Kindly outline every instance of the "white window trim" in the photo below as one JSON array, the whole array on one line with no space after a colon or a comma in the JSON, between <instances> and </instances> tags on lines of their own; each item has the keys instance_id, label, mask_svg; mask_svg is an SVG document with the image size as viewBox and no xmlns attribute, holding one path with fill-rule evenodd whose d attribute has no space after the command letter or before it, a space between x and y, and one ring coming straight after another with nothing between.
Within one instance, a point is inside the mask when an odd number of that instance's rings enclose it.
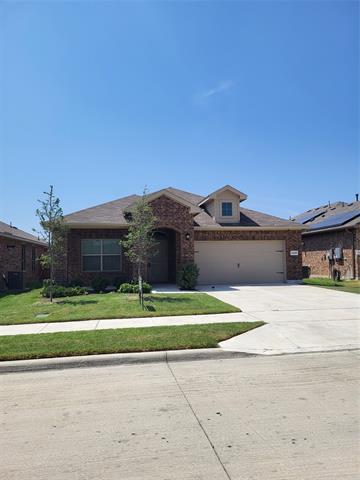
<instances>
[{"instance_id":1,"label":"white window trim","mask_svg":"<svg viewBox=\"0 0 360 480\"><path fill-rule=\"evenodd\" d=\"M120 242L120 239L114 238L82 238L81 241L81 271L85 273L106 273L123 272L123 257L122 246L120 245L120 254L103 254L103 240L114 240ZM120 256L120 270L103 270L103 257L107 256ZM101 249L100 253L90 254L83 254L83 240L89 240L100 241ZM83 259L86 256L96 256L96 257L100 256L100 270L84 270Z\"/></svg>"},{"instance_id":2,"label":"white window trim","mask_svg":"<svg viewBox=\"0 0 360 480\"><path fill-rule=\"evenodd\" d=\"M233 218L234 216L234 202L231 200L222 199L221 201L220 199L220 218ZM223 215L222 208L223 203L230 203L232 206L232 214L230 215Z\"/></svg>"}]
</instances>

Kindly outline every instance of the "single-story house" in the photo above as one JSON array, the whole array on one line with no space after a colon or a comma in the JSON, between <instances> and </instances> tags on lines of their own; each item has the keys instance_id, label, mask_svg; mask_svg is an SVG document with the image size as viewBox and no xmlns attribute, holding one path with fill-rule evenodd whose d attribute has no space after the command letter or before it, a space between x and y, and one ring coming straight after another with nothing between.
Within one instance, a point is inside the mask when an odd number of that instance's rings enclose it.
<instances>
[{"instance_id":1,"label":"single-story house","mask_svg":"<svg viewBox=\"0 0 360 480\"><path fill-rule=\"evenodd\" d=\"M335 202L311 209L294 217L295 222L303 224L306 229L303 233L303 261L304 269L307 276L336 277L347 279L360 278L360 201L348 202Z\"/></svg>"},{"instance_id":2,"label":"single-story house","mask_svg":"<svg viewBox=\"0 0 360 480\"><path fill-rule=\"evenodd\" d=\"M40 281L42 277L42 270L39 262L39 258L47 249L46 243L34 236L13 226L0 221L0 290L20 290Z\"/></svg>"},{"instance_id":3,"label":"single-story house","mask_svg":"<svg viewBox=\"0 0 360 480\"><path fill-rule=\"evenodd\" d=\"M158 243L156 255L150 260L147 271L147 279L153 283L175 282L177 272L183 264L195 262L200 269L199 284L224 284L280 282L302 279L301 240L302 225L266 214L244 208L242 204L248 196L231 186L227 185L205 196L199 195L170 187L147 195L157 220L156 237ZM67 240L67 257L62 274L64 281L90 284L94 276L106 277L110 282L116 280L125 281L133 278L133 268L118 242L126 235L128 227L128 212L140 196L132 195L69 214L64 217L69 230Z\"/></svg>"}]
</instances>

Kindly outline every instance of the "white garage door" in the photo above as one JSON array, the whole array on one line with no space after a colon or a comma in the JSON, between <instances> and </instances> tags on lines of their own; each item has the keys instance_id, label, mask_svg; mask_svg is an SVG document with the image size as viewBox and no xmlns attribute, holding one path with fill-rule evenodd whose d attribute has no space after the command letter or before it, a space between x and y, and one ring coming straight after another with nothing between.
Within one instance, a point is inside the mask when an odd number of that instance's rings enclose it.
<instances>
[{"instance_id":1,"label":"white garage door","mask_svg":"<svg viewBox=\"0 0 360 480\"><path fill-rule=\"evenodd\" d=\"M261 283L280 282L284 281L285 276L284 263L284 242L280 240L269 240L265 241L195 241L195 262L200 269L199 284L218 284Z\"/></svg>"}]
</instances>

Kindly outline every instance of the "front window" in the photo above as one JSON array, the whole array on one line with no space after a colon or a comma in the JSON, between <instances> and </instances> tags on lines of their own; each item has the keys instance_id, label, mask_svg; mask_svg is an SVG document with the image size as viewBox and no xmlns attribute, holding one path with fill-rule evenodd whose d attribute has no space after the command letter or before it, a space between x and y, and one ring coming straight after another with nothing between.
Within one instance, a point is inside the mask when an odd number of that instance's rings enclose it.
<instances>
[{"instance_id":1,"label":"front window","mask_svg":"<svg viewBox=\"0 0 360 480\"><path fill-rule=\"evenodd\" d=\"M86 272L102 272L121 271L122 263L122 252L119 239L82 239L82 270Z\"/></svg>"},{"instance_id":2,"label":"front window","mask_svg":"<svg viewBox=\"0 0 360 480\"><path fill-rule=\"evenodd\" d=\"M224 217L228 216L232 216L232 202L222 202L222 216Z\"/></svg>"}]
</instances>

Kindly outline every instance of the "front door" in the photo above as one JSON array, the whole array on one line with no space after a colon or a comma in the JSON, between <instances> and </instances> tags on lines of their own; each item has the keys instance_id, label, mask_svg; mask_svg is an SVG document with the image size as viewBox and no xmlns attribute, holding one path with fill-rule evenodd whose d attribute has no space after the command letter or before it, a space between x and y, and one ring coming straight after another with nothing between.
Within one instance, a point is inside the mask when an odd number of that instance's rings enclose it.
<instances>
[{"instance_id":1,"label":"front door","mask_svg":"<svg viewBox=\"0 0 360 480\"><path fill-rule=\"evenodd\" d=\"M169 255L168 234L161 232L156 232L154 236L157 243L154 250L154 254L150 260L148 272L149 281L152 283L165 283L169 281Z\"/></svg>"}]
</instances>

